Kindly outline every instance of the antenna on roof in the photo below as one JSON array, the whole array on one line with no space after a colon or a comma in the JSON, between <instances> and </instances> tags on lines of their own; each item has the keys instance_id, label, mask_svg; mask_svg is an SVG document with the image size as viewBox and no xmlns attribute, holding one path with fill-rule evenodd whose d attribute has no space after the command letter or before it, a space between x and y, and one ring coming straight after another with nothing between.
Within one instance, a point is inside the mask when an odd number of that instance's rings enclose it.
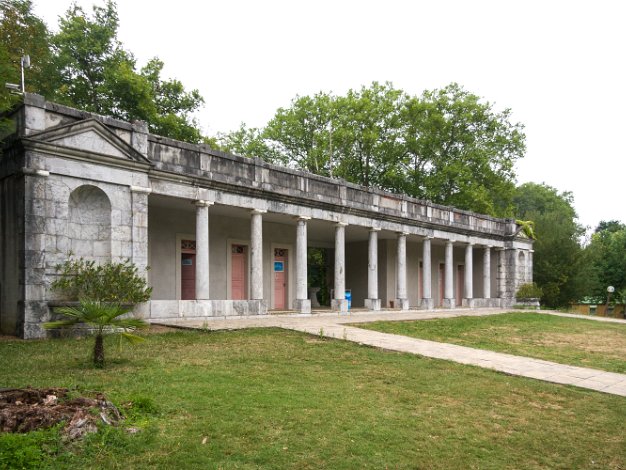
<instances>
[{"instance_id":1,"label":"antenna on roof","mask_svg":"<svg viewBox=\"0 0 626 470\"><path fill-rule=\"evenodd\" d=\"M28 55L23 55L20 62L21 64L21 92L24 93L25 91L25 82L24 69L26 68L30 68L31 65L30 60L30 56Z\"/></svg>"}]
</instances>

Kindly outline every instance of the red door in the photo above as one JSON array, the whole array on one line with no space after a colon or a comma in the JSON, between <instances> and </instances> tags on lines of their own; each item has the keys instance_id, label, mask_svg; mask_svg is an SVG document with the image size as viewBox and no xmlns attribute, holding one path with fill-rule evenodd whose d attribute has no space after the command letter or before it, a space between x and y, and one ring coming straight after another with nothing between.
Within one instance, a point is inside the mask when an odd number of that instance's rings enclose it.
<instances>
[{"instance_id":1,"label":"red door","mask_svg":"<svg viewBox=\"0 0 626 470\"><path fill-rule=\"evenodd\" d=\"M439 306L443 305L444 294L445 284L445 265L441 263L440 262L439 269Z\"/></svg>"},{"instance_id":2,"label":"red door","mask_svg":"<svg viewBox=\"0 0 626 470\"><path fill-rule=\"evenodd\" d=\"M457 274L456 297L456 306L462 306L462 300L464 296L464 265L459 265L457 269Z\"/></svg>"},{"instance_id":3,"label":"red door","mask_svg":"<svg viewBox=\"0 0 626 470\"><path fill-rule=\"evenodd\" d=\"M231 292L233 300L245 300L247 297L246 293L247 289L246 269L247 253L246 246L242 245L232 245L231 256Z\"/></svg>"},{"instance_id":4,"label":"red door","mask_svg":"<svg viewBox=\"0 0 626 470\"><path fill-rule=\"evenodd\" d=\"M195 253L181 253L181 300L194 300L196 296L195 293Z\"/></svg>"},{"instance_id":5,"label":"red door","mask_svg":"<svg viewBox=\"0 0 626 470\"><path fill-rule=\"evenodd\" d=\"M274 249L274 308L283 310L287 308L287 285L288 279L287 272L287 249Z\"/></svg>"}]
</instances>

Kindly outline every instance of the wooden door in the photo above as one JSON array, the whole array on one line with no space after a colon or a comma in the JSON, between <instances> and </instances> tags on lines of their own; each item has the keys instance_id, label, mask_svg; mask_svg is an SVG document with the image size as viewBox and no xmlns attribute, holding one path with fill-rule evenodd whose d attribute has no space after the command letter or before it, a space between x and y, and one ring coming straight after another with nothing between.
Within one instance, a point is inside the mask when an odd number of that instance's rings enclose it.
<instances>
[{"instance_id":1,"label":"wooden door","mask_svg":"<svg viewBox=\"0 0 626 470\"><path fill-rule=\"evenodd\" d=\"M195 261L195 253L181 253L181 300L193 300L196 298L195 287L196 270Z\"/></svg>"},{"instance_id":2,"label":"wooden door","mask_svg":"<svg viewBox=\"0 0 626 470\"><path fill-rule=\"evenodd\" d=\"M465 271L464 270L464 265L458 265L457 269L456 290L456 306L462 306L462 300L464 296L464 286L465 282L464 275Z\"/></svg>"},{"instance_id":3,"label":"wooden door","mask_svg":"<svg viewBox=\"0 0 626 470\"><path fill-rule=\"evenodd\" d=\"M283 310L287 308L288 280L288 268L287 264L288 258L288 249L277 249L274 250L274 261L273 265L274 277L274 308Z\"/></svg>"},{"instance_id":4,"label":"wooden door","mask_svg":"<svg viewBox=\"0 0 626 470\"><path fill-rule=\"evenodd\" d=\"M439 265L439 306L443 305L444 294L445 290L445 264L441 263Z\"/></svg>"},{"instance_id":5,"label":"wooden door","mask_svg":"<svg viewBox=\"0 0 626 470\"><path fill-rule=\"evenodd\" d=\"M231 290L232 300L245 300L247 297L247 277L246 275L247 271L246 267L247 263L247 247L244 245L232 245L231 256Z\"/></svg>"}]
</instances>

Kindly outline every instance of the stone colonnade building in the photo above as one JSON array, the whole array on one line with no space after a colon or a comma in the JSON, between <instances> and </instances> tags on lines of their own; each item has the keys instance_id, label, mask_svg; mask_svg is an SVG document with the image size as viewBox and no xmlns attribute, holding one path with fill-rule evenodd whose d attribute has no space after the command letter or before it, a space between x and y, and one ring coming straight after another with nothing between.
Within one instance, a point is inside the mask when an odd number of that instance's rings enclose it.
<instances>
[{"instance_id":1,"label":"stone colonnade building","mask_svg":"<svg viewBox=\"0 0 626 470\"><path fill-rule=\"evenodd\" d=\"M510 307L519 284L532 281L532 241L524 237L513 220L499 219L277 166L149 134L144 123L129 123L46 102L40 95L25 94L22 103L9 115L16 123L16 133L7 139L0 163L0 326L2 333L29 338L44 336L41 324L50 318L49 302L55 298L49 286L57 275L55 266L68 258L68 253L100 262L129 259L145 272L153 289L152 300L137 309L147 319L265 314L272 310L312 311L307 276L307 248L326 248L331 255L332 309L341 312L347 311L346 289L350 290L352 307L380 308Z\"/></svg>"}]
</instances>

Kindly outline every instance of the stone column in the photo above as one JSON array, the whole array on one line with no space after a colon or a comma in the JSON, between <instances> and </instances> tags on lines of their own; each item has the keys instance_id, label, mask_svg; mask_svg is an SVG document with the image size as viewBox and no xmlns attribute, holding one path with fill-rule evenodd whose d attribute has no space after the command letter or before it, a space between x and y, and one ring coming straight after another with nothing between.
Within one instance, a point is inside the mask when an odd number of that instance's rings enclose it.
<instances>
[{"instance_id":1,"label":"stone column","mask_svg":"<svg viewBox=\"0 0 626 470\"><path fill-rule=\"evenodd\" d=\"M423 296L421 302L421 307L425 309L434 309L434 303L432 297L432 287L431 274L432 270L431 253L431 241L432 237L426 237L423 241L423 248L422 263L423 267L422 272L422 286Z\"/></svg>"},{"instance_id":2,"label":"stone column","mask_svg":"<svg viewBox=\"0 0 626 470\"><path fill-rule=\"evenodd\" d=\"M498 289L498 297L500 300L501 307L503 306L502 303L505 296L506 288L506 252L504 248L496 248L498 255L498 269L497 271L498 275L497 279Z\"/></svg>"},{"instance_id":3,"label":"stone column","mask_svg":"<svg viewBox=\"0 0 626 470\"><path fill-rule=\"evenodd\" d=\"M368 297L365 301L365 307L371 310L378 311L381 307L381 302L378 293L378 236L379 228L371 228L369 232L368 255Z\"/></svg>"},{"instance_id":4,"label":"stone column","mask_svg":"<svg viewBox=\"0 0 626 470\"><path fill-rule=\"evenodd\" d=\"M147 267L148 263L148 196L152 191L150 187L130 186L131 196L132 226L132 262L137 266L139 275L147 279L148 275Z\"/></svg>"},{"instance_id":5,"label":"stone column","mask_svg":"<svg viewBox=\"0 0 626 470\"><path fill-rule=\"evenodd\" d=\"M403 232L397 232L397 251L396 274L397 287L396 298L396 306L403 310L408 310L409 304L407 294L407 273L406 250L406 239L407 233Z\"/></svg>"},{"instance_id":6,"label":"stone column","mask_svg":"<svg viewBox=\"0 0 626 470\"><path fill-rule=\"evenodd\" d=\"M311 302L308 297L307 280L307 222L311 218L302 216L297 219L296 248L296 298L294 302L294 308L301 313L311 313Z\"/></svg>"},{"instance_id":7,"label":"stone column","mask_svg":"<svg viewBox=\"0 0 626 470\"><path fill-rule=\"evenodd\" d=\"M446 241L445 254L445 277L444 292L443 307L451 309L455 307L455 301L453 285L453 242L449 240Z\"/></svg>"},{"instance_id":8,"label":"stone column","mask_svg":"<svg viewBox=\"0 0 626 470\"><path fill-rule=\"evenodd\" d=\"M251 213L251 234L250 269L251 300L263 300L264 283L263 274L263 227L262 220L263 214L267 211L255 209Z\"/></svg>"},{"instance_id":9,"label":"stone column","mask_svg":"<svg viewBox=\"0 0 626 470\"><path fill-rule=\"evenodd\" d=\"M483 254L483 295L484 299L490 299L491 295L491 246L487 245L489 246L485 246Z\"/></svg>"},{"instance_id":10,"label":"stone column","mask_svg":"<svg viewBox=\"0 0 626 470\"><path fill-rule=\"evenodd\" d=\"M533 281L533 256L534 250L530 250L528 251L527 270L527 276L526 278L528 283L532 283Z\"/></svg>"},{"instance_id":11,"label":"stone column","mask_svg":"<svg viewBox=\"0 0 626 470\"><path fill-rule=\"evenodd\" d=\"M196 203L196 278L195 282L196 292L196 300L208 300L209 298L209 207L214 203L199 199Z\"/></svg>"},{"instance_id":12,"label":"stone column","mask_svg":"<svg viewBox=\"0 0 626 470\"><path fill-rule=\"evenodd\" d=\"M348 224L340 222L335 225L335 261L334 284L334 297L332 301L332 309L336 311L344 313L348 311L348 304L345 298L345 228Z\"/></svg>"},{"instance_id":13,"label":"stone column","mask_svg":"<svg viewBox=\"0 0 626 470\"><path fill-rule=\"evenodd\" d=\"M473 291L473 244L469 243L466 247L465 254L464 287L464 304L468 307L472 307Z\"/></svg>"}]
</instances>

